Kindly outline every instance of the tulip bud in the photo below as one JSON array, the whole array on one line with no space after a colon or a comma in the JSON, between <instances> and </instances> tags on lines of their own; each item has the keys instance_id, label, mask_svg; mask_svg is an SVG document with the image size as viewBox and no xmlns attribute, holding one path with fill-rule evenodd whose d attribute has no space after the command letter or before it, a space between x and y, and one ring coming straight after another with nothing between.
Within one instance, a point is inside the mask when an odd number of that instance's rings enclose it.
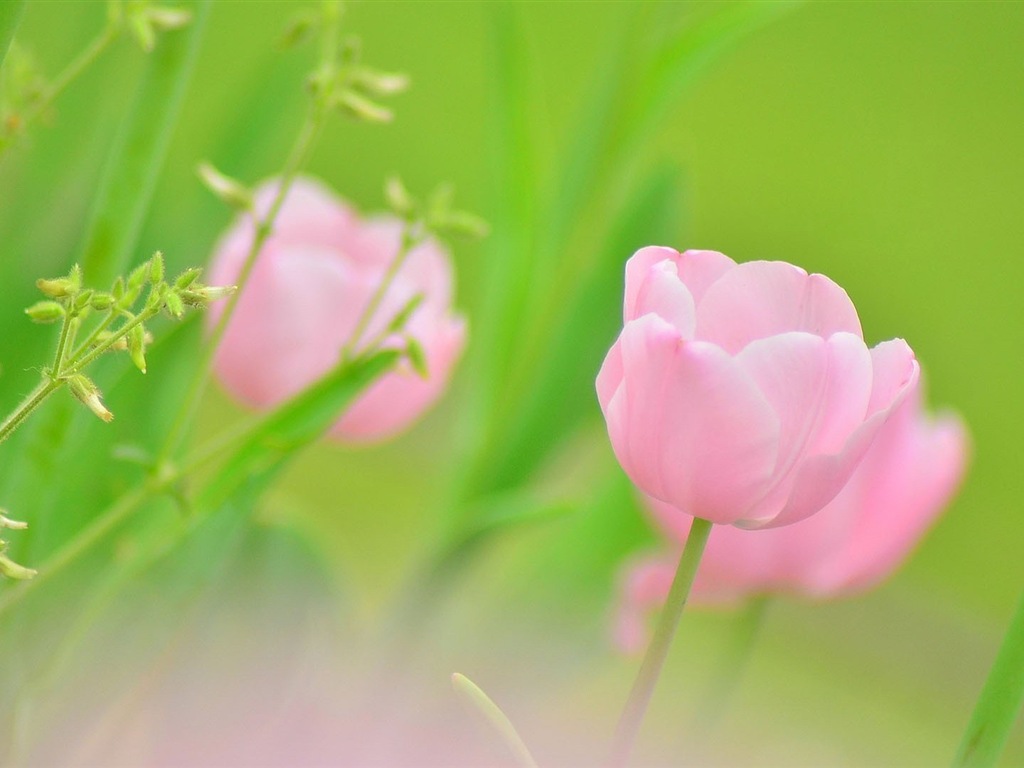
<instances>
[{"instance_id":1,"label":"tulip bud","mask_svg":"<svg viewBox=\"0 0 1024 768\"><path fill-rule=\"evenodd\" d=\"M89 378L82 374L74 374L67 377L66 381L72 394L96 415L104 421L109 422L113 420L113 415L102 403L99 390Z\"/></svg>"},{"instance_id":2,"label":"tulip bud","mask_svg":"<svg viewBox=\"0 0 1024 768\"><path fill-rule=\"evenodd\" d=\"M54 301L40 301L26 309L25 312L33 322L40 323L51 323L63 319L65 312L64 306Z\"/></svg>"}]
</instances>

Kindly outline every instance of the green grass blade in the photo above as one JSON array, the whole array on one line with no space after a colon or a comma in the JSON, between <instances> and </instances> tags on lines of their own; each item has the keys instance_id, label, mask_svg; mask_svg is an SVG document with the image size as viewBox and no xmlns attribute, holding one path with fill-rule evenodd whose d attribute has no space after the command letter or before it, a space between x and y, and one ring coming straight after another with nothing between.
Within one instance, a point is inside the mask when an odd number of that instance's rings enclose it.
<instances>
[{"instance_id":1,"label":"green grass blade","mask_svg":"<svg viewBox=\"0 0 1024 768\"><path fill-rule=\"evenodd\" d=\"M122 125L110 153L90 218L86 237L79 258L88 285L104 286L126 269L136 247L140 231L146 217L193 71L212 0L199 0L186 6L193 12L193 19L185 28L163 34L156 48L149 56L135 102Z\"/></svg>"},{"instance_id":2,"label":"green grass blade","mask_svg":"<svg viewBox=\"0 0 1024 768\"><path fill-rule=\"evenodd\" d=\"M482 719L490 734L497 736L501 743L511 754L517 765L523 768L537 768L537 763L507 716L479 687L462 674L456 673L452 675L453 688L470 711Z\"/></svg>"},{"instance_id":3,"label":"green grass blade","mask_svg":"<svg viewBox=\"0 0 1024 768\"><path fill-rule=\"evenodd\" d=\"M243 440L218 470L216 475L197 497L197 508L214 509L225 503L243 488L262 485L279 471L286 461L323 434L346 408L366 387L396 364L401 354L393 350L385 350L364 358L340 364L323 378L269 416Z\"/></svg>"},{"instance_id":4,"label":"green grass blade","mask_svg":"<svg viewBox=\"0 0 1024 768\"><path fill-rule=\"evenodd\" d=\"M0 6L0 68L2 66L26 4L26 0L5 0Z\"/></svg>"},{"instance_id":5,"label":"green grass blade","mask_svg":"<svg viewBox=\"0 0 1024 768\"><path fill-rule=\"evenodd\" d=\"M1024 702L1024 595L1022 595L1015 614L981 693L953 764L957 768L986 768L996 765Z\"/></svg>"},{"instance_id":6,"label":"green grass blade","mask_svg":"<svg viewBox=\"0 0 1024 768\"><path fill-rule=\"evenodd\" d=\"M532 371L530 393L514 408L508 408L498 430L491 461L481 471L479 491L487 494L522 483L544 460L552 448L587 416L595 414L597 406L593 382L602 360L621 325L621 299L624 262L640 246L651 244L669 244L676 242L682 227L683 196L678 170L670 167L654 171L628 200L603 248L597 267L566 302L565 319L554 329L546 356Z\"/></svg>"}]
</instances>

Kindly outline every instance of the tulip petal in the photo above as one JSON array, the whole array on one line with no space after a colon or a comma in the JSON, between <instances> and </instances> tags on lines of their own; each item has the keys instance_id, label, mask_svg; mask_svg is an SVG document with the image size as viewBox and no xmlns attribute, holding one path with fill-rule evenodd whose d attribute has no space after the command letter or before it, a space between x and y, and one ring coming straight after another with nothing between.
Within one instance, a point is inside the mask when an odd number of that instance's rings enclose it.
<instances>
[{"instance_id":1,"label":"tulip petal","mask_svg":"<svg viewBox=\"0 0 1024 768\"><path fill-rule=\"evenodd\" d=\"M691 249L680 254L677 261L679 277L687 287L695 302L699 303L709 287L727 272L736 267L736 263L726 255L716 251L695 249Z\"/></svg>"},{"instance_id":2,"label":"tulip petal","mask_svg":"<svg viewBox=\"0 0 1024 768\"><path fill-rule=\"evenodd\" d=\"M724 274L708 288L698 306L697 339L714 342L730 353L736 354L752 341L792 331L803 331L825 338L839 332L848 332L862 338L861 326L855 308L844 290L828 278L818 274L808 275L804 270L784 262L756 261L742 264Z\"/></svg>"},{"instance_id":3,"label":"tulip petal","mask_svg":"<svg viewBox=\"0 0 1024 768\"><path fill-rule=\"evenodd\" d=\"M763 494L775 467L780 423L767 401L736 361L713 344L685 341L674 327L655 315L646 315L627 324L620 337L624 373L622 383L610 402L607 413L610 437L618 459L635 484L650 495L712 522L730 523L739 518Z\"/></svg>"},{"instance_id":4,"label":"tulip petal","mask_svg":"<svg viewBox=\"0 0 1024 768\"><path fill-rule=\"evenodd\" d=\"M620 342L617 339L605 357L596 379L596 388L599 402L606 419L608 414L608 405L621 384L623 376L623 366Z\"/></svg>"},{"instance_id":5,"label":"tulip petal","mask_svg":"<svg viewBox=\"0 0 1024 768\"><path fill-rule=\"evenodd\" d=\"M625 279L623 317L624 323L637 318L644 313L637 310L638 297L651 269L654 265L664 261L675 263L679 256L678 252L671 248L659 246L648 246L638 250L630 257L625 266Z\"/></svg>"},{"instance_id":6,"label":"tulip petal","mask_svg":"<svg viewBox=\"0 0 1024 768\"><path fill-rule=\"evenodd\" d=\"M675 326L684 338L693 339L696 322L696 312L694 302L687 288L679 278L676 264L668 259L651 266L637 293L634 308L634 318L649 313L653 313Z\"/></svg>"}]
</instances>

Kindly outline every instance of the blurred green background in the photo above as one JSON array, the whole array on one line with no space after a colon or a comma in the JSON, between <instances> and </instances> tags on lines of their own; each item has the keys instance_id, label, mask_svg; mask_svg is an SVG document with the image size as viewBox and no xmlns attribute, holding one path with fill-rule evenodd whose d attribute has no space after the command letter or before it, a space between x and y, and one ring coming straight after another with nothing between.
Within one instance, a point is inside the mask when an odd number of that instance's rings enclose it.
<instances>
[{"instance_id":1,"label":"blurred green background","mask_svg":"<svg viewBox=\"0 0 1024 768\"><path fill-rule=\"evenodd\" d=\"M900 335L911 342L927 374L931 402L962 412L974 438L973 462L960 497L896 578L870 595L821 607L781 600L773 608L732 713L700 759L717 764L929 765L949 761L1024 581L1023 402L1018 393L1024 345L1023 258L1024 4L1007 2L809 3L788 9L723 51L672 94L669 110L628 149L625 171L606 174L598 203L569 211L575 234L563 249L542 247L559 204L570 147L603 129L587 109L632 65L687 23L722 11L711 3L561 3L365 2L347 7L346 28L360 35L368 62L410 73L414 87L395 101L397 120L384 128L331 121L308 169L364 209L382 208L382 180L397 171L416 192L451 180L460 203L495 222L497 241L455 247L460 301L477 329L490 308L486 280L538 239L541 258L525 275L523 318L538 307L560 268L576 289L575 264L605 275L612 288L568 341L581 350L573 375L554 375L535 393L531 373L503 385L511 403L571 400L581 420L566 424L563 442L540 445L530 487L568 486L583 502L576 513L509 532L474 563L439 620L439 645L452 667L488 669L483 683L493 695L516 688L537 721L561 722L582 739L604 739L636 667L609 650L606 634L617 563L654 543L609 454L591 381L618 322L621 265L631 250L597 262L607 216L652 179L675 192L622 241L717 249L738 260L783 259L827 274L845 287L857 305L869 343ZM467 456L494 338L477 337L447 399L413 431L392 444L360 450L321 444L295 464L265 504L308 534L351 603L353 622L374 620L426 550ZM159 247L175 268L204 262L231 215L198 183L192 169L205 158L239 178L256 181L278 170L302 118L311 50L281 51L276 45L294 3L214 2L193 79L136 253L140 260ZM0 404L9 409L33 381L50 332L23 319L36 277L63 272L74 261L108 147L131 98L145 57L123 40L60 98L53 117L0 159ZM734 622L728 615L692 615L687 617L651 714L650 759L692 747L684 727ZM49 74L58 71L103 26L102 2L30 2L18 35ZM500 129L503 102L533 139L522 160L523 185L508 184L499 163L510 139ZM204 404L202 430L210 433L242 412L213 390ZM496 447L487 455L507 463L465 470L500 489L515 462ZM509 39L524 68L519 82L495 64ZM1019 723L1004 764L1024 764L1024 730ZM527 722L541 756L558 743ZM565 319L556 314L533 337L554 338ZM512 364L533 348L515 334ZM518 214L548 230L517 231ZM511 405L493 423L518 423ZM512 453L530 455L529 441Z\"/></svg>"}]
</instances>

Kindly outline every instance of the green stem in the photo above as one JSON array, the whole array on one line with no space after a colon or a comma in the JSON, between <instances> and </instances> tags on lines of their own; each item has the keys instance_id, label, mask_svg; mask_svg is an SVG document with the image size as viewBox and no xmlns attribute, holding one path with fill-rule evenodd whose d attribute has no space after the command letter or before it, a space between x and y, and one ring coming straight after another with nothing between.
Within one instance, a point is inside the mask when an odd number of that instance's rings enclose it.
<instances>
[{"instance_id":1,"label":"green stem","mask_svg":"<svg viewBox=\"0 0 1024 768\"><path fill-rule=\"evenodd\" d=\"M83 355L92 345L96 341L100 334L108 328L116 319L119 313L117 309L111 309L106 318L104 318L74 350L71 354L72 359L76 359Z\"/></svg>"},{"instance_id":2,"label":"green stem","mask_svg":"<svg viewBox=\"0 0 1024 768\"><path fill-rule=\"evenodd\" d=\"M131 329L146 322L158 314L160 310L159 307L145 310L120 327L114 334L81 358L72 361L67 370L68 373L77 373L83 369L103 354L121 339L125 337Z\"/></svg>"},{"instance_id":3,"label":"green stem","mask_svg":"<svg viewBox=\"0 0 1024 768\"><path fill-rule=\"evenodd\" d=\"M59 388L62 383L45 377L37 386L0 424L0 443L4 442L47 397Z\"/></svg>"},{"instance_id":4,"label":"green stem","mask_svg":"<svg viewBox=\"0 0 1024 768\"><path fill-rule=\"evenodd\" d=\"M69 332L74 318L74 314L70 304L66 309L58 343L55 354L51 375L55 379L60 375L63 364L65 361L65 355L68 343Z\"/></svg>"},{"instance_id":5,"label":"green stem","mask_svg":"<svg viewBox=\"0 0 1024 768\"><path fill-rule=\"evenodd\" d=\"M520 768L537 768L537 763L510 720L500 707L489 698L486 693L464 675L456 673L452 675L452 686L471 710L482 718L490 733L494 734L509 751Z\"/></svg>"},{"instance_id":6,"label":"green stem","mask_svg":"<svg viewBox=\"0 0 1024 768\"><path fill-rule=\"evenodd\" d=\"M51 82L49 86L23 117L23 125L27 126L48 109L51 105L68 86L73 81L98 58L119 35L120 30L117 26L108 23L102 33L98 36Z\"/></svg>"},{"instance_id":7,"label":"green stem","mask_svg":"<svg viewBox=\"0 0 1024 768\"><path fill-rule=\"evenodd\" d=\"M1004 748L1024 700L1024 595L1022 595L1014 616L981 693L953 764L954 768L977 768L995 766Z\"/></svg>"},{"instance_id":8,"label":"green stem","mask_svg":"<svg viewBox=\"0 0 1024 768\"><path fill-rule=\"evenodd\" d=\"M358 344L381 304L387 292L410 253L417 243L407 226L403 231L401 243L398 251L360 316L347 344L343 351L343 355L350 356L356 351ZM380 335L373 341L379 343Z\"/></svg>"},{"instance_id":9,"label":"green stem","mask_svg":"<svg viewBox=\"0 0 1024 768\"><path fill-rule=\"evenodd\" d=\"M237 279L237 289L228 299L213 331L205 346L204 351L159 456L158 465L166 463L182 442L185 433L193 421L208 380L212 363L262 248L272 231L273 224L284 202L298 172L308 159L323 123L324 113L319 106L314 105L310 110L283 169L276 194L266 214L256 222L254 238Z\"/></svg>"},{"instance_id":10,"label":"green stem","mask_svg":"<svg viewBox=\"0 0 1024 768\"><path fill-rule=\"evenodd\" d=\"M712 528L712 523L695 517L686 541L667 600L631 691L621 715L612 743L610 766L620 768L626 765L631 751L683 612L706 542Z\"/></svg>"}]
</instances>

